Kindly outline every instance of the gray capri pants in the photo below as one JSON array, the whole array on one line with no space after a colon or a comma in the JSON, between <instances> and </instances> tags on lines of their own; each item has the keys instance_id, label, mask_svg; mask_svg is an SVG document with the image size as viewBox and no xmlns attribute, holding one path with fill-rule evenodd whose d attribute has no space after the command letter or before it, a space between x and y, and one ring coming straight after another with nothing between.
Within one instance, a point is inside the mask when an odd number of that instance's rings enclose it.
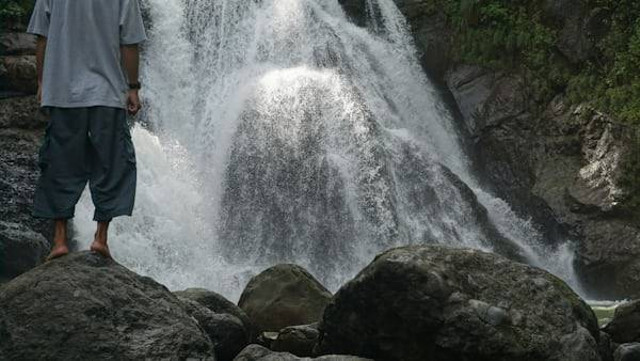
<instances>
[{"instance_id":1,"label":"gray capri pants","mask_svg":"<svg viewBox=\"0 0 640 361\"><path fill-rule=\"evenodd\" d=\"M40 148L38 164L41 172L37 185L34 202L33 216L40 218L59 219L73 218L75 212L75 208L88 180L95 209L93 220L98 221L110 221L113 217L132 214L135 199L136 181L136 157L125 109L97 106L95 107L73 108L49 107L50 115L43 142Z\"/></svg>"}]
</instances>

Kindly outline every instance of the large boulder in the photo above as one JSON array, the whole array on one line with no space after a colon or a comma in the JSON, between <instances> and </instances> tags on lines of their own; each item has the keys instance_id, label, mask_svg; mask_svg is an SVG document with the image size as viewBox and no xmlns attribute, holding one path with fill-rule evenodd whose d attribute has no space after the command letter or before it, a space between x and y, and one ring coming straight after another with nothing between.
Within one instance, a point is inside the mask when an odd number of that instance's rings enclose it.
<instances>
[{"instance_id":1,"label":"large boulder","mask_svg":"<svg viewBox=\"0 0 640 361\"><path fill-rule=\"evenodd\" d=\"M286 352L275 352L259 345L254 344L246 347L233 361L313 361L373 361L368 359L353 356L341 355L328 355L315 358L301 358Z\"/></svg>"},{"instance_id":2,"label":"large boulder","mask_svg":"<svg viewBox=\"0 0 640 361\"><path fill-rule=\"evenodd\" d=\"M302 267L291 264L279 264L262 272L251 279L244 290L238 303L241 309L245 311L260 331L278 331L288 326L308 324L318 321L321 317L325 307L329 302L332 296L330 292Z\"/></svg>"},{"instance_id":3,"label":"large boulder","mask_svg":"<svg viewBox=\"0 0 640 361\"><path fill-rule=\"evenodd\" d=\"M50 245L46 239L40 234L35 232L29 228L16 223L0 221L0 261L0 279L11 279L33 268L41 263L49 252Z\"/></svg>"},{"instance_id":4,"label":"large boulder","mask_svg":"<svg viewBox=\"0 0 640 361\"><path fill-rule=\"evenodd\" d=\"M215 313L203 305L197 302L187 298L179 297L184 304L184 307L188 314L196 319L198 323L208 335L213 344L217 361L230 361L246 346L250 343L249 333L239 318L227 313Z\"/></svg>"},{"instance_id":5,"label":"large boulder","mask_svg":"<svg viewBox=\"0 0 640 361\"><path fill-rule=\"evenodd\" d=\"M320 325L320 352L325 353L353 354L377 359L410 361L427 360L521 361L528 360L599 361L598 348L599 331L594 313L563 281L543 270L511 261L501 256L475 250L455 249L437 246L410 246L390 250L380 255L351 281L341 288L327 307Z\"/></svg>"},{"instance_id":6,"label":"large boulder","mask_svg":"<svg viewBox=\"0 0 640 361\"><path fill-rule=\"evenodd\" d=\"M610 335L613 341L620 344L634 342L640 342L640 300L634 300L634 301L622 304L616 308L614 315L611 321L604 327L604 331Z\"/></svg>"},{"instance_id":7,"label":"large boulder","mask_svg":"<svg viewBox=\"0 0 640 361\"><path fill-rule=\"evenodd\" d=\"M210 340L194 319L186 313L180 300L165 287L150 278L138 275L114 261L90 252L77 252L48 262L14 279L0 289L0 360L105 360L182 359L215 360Z\"/></svg>"},{"instance_id":8,"label":"large boulder","mask_svg":"<svg viewBox=\"0 0 640 361\"><path fill-rule=\"evenodd\" d=\"M248 334L251 342L257 335L255 327L245 312L235 304L216 292L202 288L189 288L184 290L174 292L177 296L197 302L213 312L219 314L229 314L235 316L241 321Z\"/></svg>"}]
</instances>

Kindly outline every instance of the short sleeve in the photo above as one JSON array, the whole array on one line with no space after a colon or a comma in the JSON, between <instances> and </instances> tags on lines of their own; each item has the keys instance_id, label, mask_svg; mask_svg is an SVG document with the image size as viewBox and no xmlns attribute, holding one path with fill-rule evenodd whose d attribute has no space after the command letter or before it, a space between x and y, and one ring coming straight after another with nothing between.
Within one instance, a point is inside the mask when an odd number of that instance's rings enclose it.
<instances>
[{"instance_id":1,"label":"short sleeve","mask_svg":"<svg viewBox=\"0 0 640 361\"><path fill-rule=\"evenodd\" d=\"M49 0L37 0L35 4L33 12L27 29L27 33L39 35L47 37L49 28L51 12Z\"/></svg>"},{"instance_id":2,"label":"short sleeve","mask_svg":"<svg viewBox=\"0 0 640 361\"><path fill-rule=\"evenodd\" d=\"M120 43L123 45L137 44L146 40L146 35L143 21L139 5L138 0L126 0L121 2L122 6L120 10L121 11L120 18Z\"/></svg>"}]
</instances>

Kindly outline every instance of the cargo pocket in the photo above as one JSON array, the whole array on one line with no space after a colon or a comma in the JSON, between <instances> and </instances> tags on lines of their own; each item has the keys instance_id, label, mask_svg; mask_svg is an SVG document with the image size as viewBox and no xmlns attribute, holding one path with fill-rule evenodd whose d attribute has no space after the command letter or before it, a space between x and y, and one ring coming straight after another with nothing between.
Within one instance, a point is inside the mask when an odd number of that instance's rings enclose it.
<instances>
[{"instance_id":1,"label":"cargo pocket","mask_svg":"<svg viewBox=\"0 0 640 361\"><path fill-rule=\"evenodd\" d=\"M127 162L133 165L137 164L136 163L136 159L135 150L133 143L129 125L125 118L125 120L123 123L123 130L124 150L124 154Z\"/></svg>"},{"instance_id":2,"label":"cargo pocket","mask_svg":"<svg viewBox=\"0 0 640 361\"><path fill-rule=\"evenodd\" d=\"M38 153L38 159L37 164L41 171L44 171L47 167L50 161L50 156L49 151L51 139L50 132L52 120L50 118L45 129L45 133L40 147Z\"/></svg>"}]
</instances>

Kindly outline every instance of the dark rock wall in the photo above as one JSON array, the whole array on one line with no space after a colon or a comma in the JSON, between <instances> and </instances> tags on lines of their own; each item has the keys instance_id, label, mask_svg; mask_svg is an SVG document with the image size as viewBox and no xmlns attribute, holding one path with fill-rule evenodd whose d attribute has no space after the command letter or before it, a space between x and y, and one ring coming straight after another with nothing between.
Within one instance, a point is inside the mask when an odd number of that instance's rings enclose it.
<instances>
[{"instance_id":1,"label":"dark rock wall","mask_svg":"<svg viewBox=\"0 0 640 361\"><path fill-rule=\"evenodd\" d=\"M48 252L52 229L50 221L31 217L31 212L34 193L39 171L37 163L39 148L43 138L47 119L40 111L36 97L35 44L35 37L22 33L7 32L0 35L0 102L0 280L13 278L39 264Z\"/></svg>"}]
</instances>

